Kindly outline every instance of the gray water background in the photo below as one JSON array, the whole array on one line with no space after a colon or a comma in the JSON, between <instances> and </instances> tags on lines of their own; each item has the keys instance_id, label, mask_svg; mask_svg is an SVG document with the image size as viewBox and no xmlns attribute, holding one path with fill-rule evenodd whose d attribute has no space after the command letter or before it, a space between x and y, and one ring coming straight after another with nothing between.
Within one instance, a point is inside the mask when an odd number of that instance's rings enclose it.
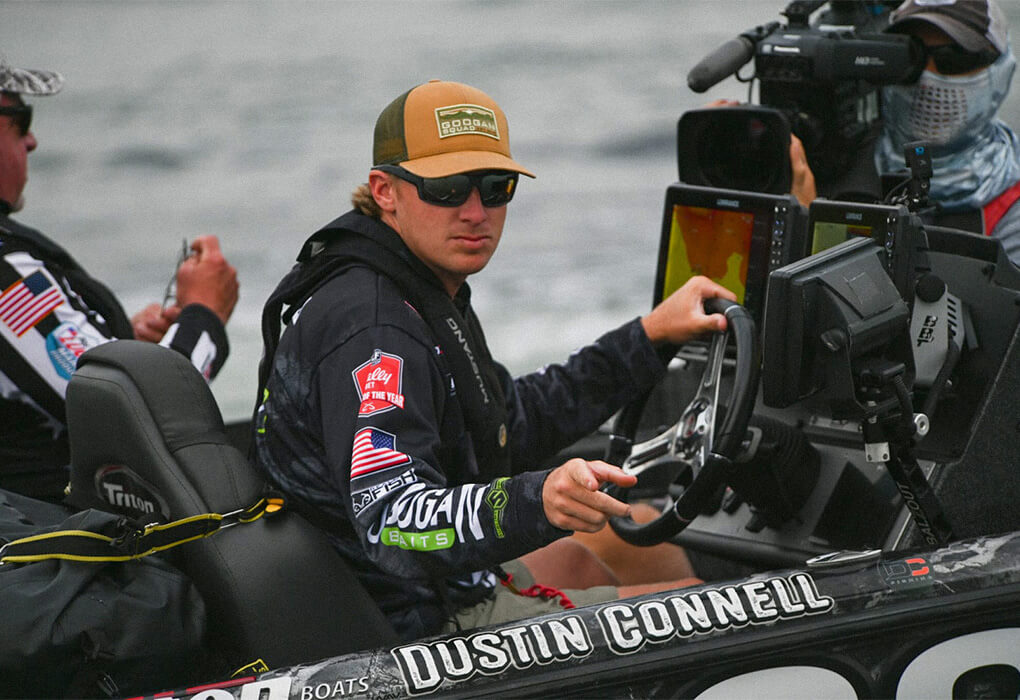
<instances>
[{"instance_id":1,"label":"gray water background","mask_svg":"<svg viewBox=\"0 0 1020 700\"><path fill-rule=\"evenodd\" d=\"M664 189L676 179L675 130L679 114L719 97L747 100L747 88L730 78L701 96L686 88L686 74L706 53L749 27L779 18L786 0L566 1L362 1L328 2L0 2L0 51L15 66L59 70L68 79L61 95L33 100L39 149L31 155L26 209L17 217L66 245L88 270L113 288L130 314L161 297L182 238L214 233L239 274L242 295L228 326L232 354L212 389L228 421L251 415L260 350L260 307L309 234L349 208L349 192L367 177L375 116L391 99L431 77L466 82L487 91L508 113L513 156L539 177L523 181L509 211L501 248L485 272L473 278L474 299L494 354L516 373L536 369L650 308ZM1020 98L1014 90L1001 115L1019 126ZM1020 27L1020 1L1005 0L1012 25Z\"/></svg>"}]
</instances>

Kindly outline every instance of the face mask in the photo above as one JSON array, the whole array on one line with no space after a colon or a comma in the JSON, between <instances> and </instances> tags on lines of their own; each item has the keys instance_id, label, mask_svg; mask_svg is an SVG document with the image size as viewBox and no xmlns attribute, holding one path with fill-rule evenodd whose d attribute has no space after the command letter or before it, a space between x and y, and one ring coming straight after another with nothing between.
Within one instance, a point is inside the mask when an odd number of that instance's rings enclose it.
<instances>
[{"instance_id":1,"label":"face mask","mask_svg":"<svg viewBox=\"0 0 1020 700\"><path fill-rule=\"evenodd\" d=\"M929 139L934 174L931 180L931 197L949 211L980 208L1000 193L1020 180L1020 140L1010 128L994 117L1008 90L1016 62L1012 51L1008 51L988 68L970 76L941 76L925 72L916 85L891 87L883 89L883 111L886 124L876 152L876 166L880 172L886 173L904 170L903 144L914 140ZM945 117L944 123L935 117Z\"/></svg>"},{"instance_id":2,"label":"face mask","mask_svg":"<svg viewBox=\"0 0 1020 700\"><path fill-rule=\"evenodd\" d=\"M936 152L942 146L956 146L976 135L990 123L1006 95L1015 65L1013 54L1009 52L987 68L969 76L946 76L925 70L913 86L890 86L884 89L884 115L889 133L898 147L909 141L926 140Z\"/></svg>"}]
</instances>

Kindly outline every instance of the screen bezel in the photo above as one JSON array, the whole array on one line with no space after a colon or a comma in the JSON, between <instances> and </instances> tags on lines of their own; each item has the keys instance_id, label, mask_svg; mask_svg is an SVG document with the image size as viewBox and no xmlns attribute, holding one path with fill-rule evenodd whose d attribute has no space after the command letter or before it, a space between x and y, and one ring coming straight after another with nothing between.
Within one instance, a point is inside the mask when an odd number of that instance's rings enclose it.
<instances>
[{"instance_id":1,"label":"screen bezel","mask_svg":"<svg viewBox=\"0 0 1020 700\"><path fill-rule=\"evenodd\" d=\"M748 213L752 215L752 236L749 248L748 267L742 304L750 313L759 328L763 317L766 288L770 271L791 261L791 254L798 255L803 246L801 233L796 221L800 207L793 195L778 195L703 187L678 182L668 187L666 191L659 245L653 301L653 308L665 298L666 269L670 254L673 214L675 206L688 206L720 211ZM778 219L782 225L782 235L778 243L780 251L774 250L773 234Z\"/></svg>"},{"instance_id":2,"label":"screen bezel","mask_svg":"<svg viewBox=\"0 0 1020 700\"><path fill-rule=\"evenodd\" d=\"M854 236L871 239L880 247L884 266L904 299L912 300L911 259L910 254L912 243L909 239L909 211L905 205L885 205L817 199L809 206L804 248L805 257L812 253L816 224L828 223L871 227L869 236Z\"/></svg>"}]
</instances>

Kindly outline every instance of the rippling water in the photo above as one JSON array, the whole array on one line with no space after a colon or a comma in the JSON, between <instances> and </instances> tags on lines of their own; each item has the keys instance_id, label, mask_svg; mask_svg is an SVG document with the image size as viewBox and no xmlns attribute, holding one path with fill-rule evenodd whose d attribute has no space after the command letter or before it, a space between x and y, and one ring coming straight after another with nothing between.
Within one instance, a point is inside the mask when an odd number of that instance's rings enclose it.
<instances>
[{"instance_id":1,"label":"rippling water","mask_svg":"<svg viewBox=\"0 0 1020 700\"><path fill-rule=\"evenodd\" d=\"M527 371L560 358L610 327L649 309L663 193L676 176L675 129L679 114L717 97L746 98L746 88L730 79L701 96L686 88L686 72L707 52L748 27L778 18L785 2L698 0L667 2L492 2L0 2L1 50L13 65L60 70L68 80L62 94L36 100L34 129L41 146L31 157L27 207L18 218L63 242L91 272L113 286L130 313L161 296L182 236L216 233L241 278L242 296L228 328L233 353L213 389L228 420L249 414L260 352L259 318L262 304L310 233L348 208L348 194L367 174L375 116L394 96L433 77L470 83L490 93L508 113L514 157L540 176L524 182L511 206L501 248L490 267L471 283L493 352L515 371ZM1007 120L1020 125L1016 95L1003 109ZM1020 3L1006 2L1013 24L1020 22Z\"/></svg>"}]
</instances>

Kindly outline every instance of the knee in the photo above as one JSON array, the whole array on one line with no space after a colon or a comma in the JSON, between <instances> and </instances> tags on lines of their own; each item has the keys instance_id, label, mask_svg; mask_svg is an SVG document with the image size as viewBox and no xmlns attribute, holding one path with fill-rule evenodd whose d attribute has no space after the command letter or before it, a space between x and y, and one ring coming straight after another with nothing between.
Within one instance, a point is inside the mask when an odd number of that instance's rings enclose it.
<instances>
[{"instance_id":1,"label":"knee","mask_svg":"<svg viewBox=\"0 0 1020 700\"><path fill-rule=\"evenodd\" d=\"M608 566L585 545L571 538L563 538L539 550L523 557L522 560L531 572L536 582L560 588L584 589L604 585L618 586L620 581Z\"/></svg>"}]
</instances>

